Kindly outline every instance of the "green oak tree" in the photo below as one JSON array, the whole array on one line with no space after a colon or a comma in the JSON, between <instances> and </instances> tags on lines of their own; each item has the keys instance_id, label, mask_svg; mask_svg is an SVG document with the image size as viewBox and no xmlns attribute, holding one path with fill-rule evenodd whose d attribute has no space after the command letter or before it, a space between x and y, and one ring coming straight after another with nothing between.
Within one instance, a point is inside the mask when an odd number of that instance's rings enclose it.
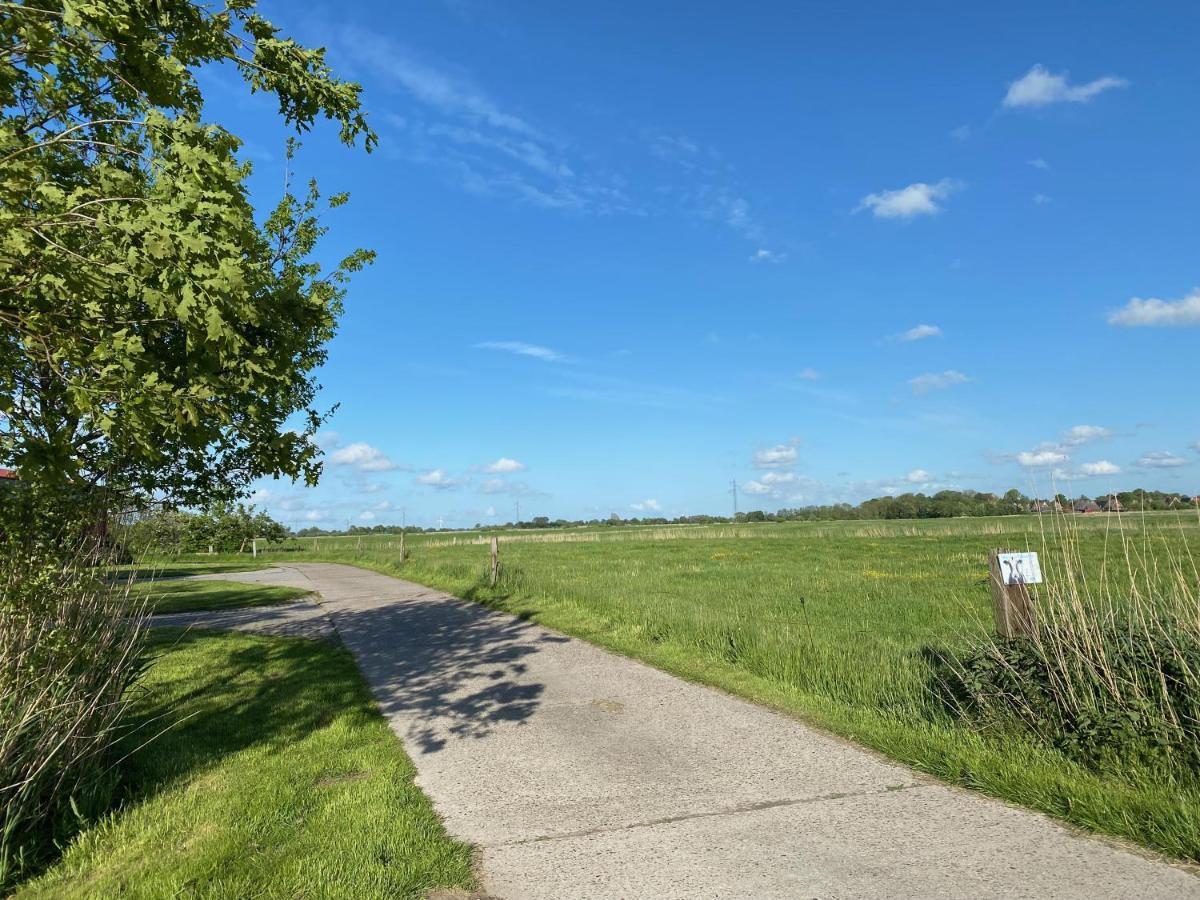
<instances>
[{"instance_id":1,"label":"green oak tree","mask_svg":"<svg viewBox=\"0 0 1200 900\"><path fill-rule=\"evenodd\" d=\"M269 475L316 481L321 455L312 437L326 415L314 407L317 369L335 330L348 276L369 262L373 254L358 250L324 272L312 256L324 229L320 213L345 201L344 194L323 201L314 182L294 195L289 187L271 213L257 220L246 186L251 167L237 156L241 141L218 124L205 121L197 70L223 64L239 73L249 91L274 95L282 120L299 134L323 118L334 122L344 144L371 149L376 139L360 109L360 86L335 78L320 49L305 48L285 37L256 11L254 0L231 0L210 6L188 0L29 0L0 3L0 464L15 465L30 492L63 497L80 490L162 497L173 503L197 505L236 498L251 479Z\"/></svg>"}]
</instances>

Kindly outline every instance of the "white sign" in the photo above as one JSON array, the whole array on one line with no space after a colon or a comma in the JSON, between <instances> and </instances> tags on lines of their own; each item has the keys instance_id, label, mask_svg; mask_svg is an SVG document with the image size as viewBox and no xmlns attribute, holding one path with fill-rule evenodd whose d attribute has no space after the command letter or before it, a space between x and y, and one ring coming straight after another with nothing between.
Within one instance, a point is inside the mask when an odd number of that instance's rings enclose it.
<instances>
[{"instance_id":1,"label":"white sign","mask_svg":"<svg viewBox=\"0 0 1200 900\"><path fill-rule=\"evenodd\" d=\"M1043 582L1037 552L1019 552L1015 553L998 553L998 558L1001 580L1005 585L1030 584L1038 584Z\"/></svg>"}]
</instances>

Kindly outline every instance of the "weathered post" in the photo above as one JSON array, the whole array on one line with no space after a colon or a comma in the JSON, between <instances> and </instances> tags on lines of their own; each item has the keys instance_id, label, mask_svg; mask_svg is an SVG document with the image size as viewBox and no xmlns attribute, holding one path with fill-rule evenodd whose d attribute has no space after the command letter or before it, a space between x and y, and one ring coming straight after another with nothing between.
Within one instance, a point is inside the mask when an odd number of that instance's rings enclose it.
<instances>
[{"instance_id":1,"label":"weathered post","mask_svg":"<svg viewBox=\"0 0 1200 900\"><path fill-rule=\"evenodd\" d=\"M399 557L402 564L405 560L405 556L406 552L405 547L405 530L403 527L400 533L399 552Z\"/></svg>"},{"instance_id":2,"label":"weathered post","mask_svg":"<svg viewBox=\"0 0 1200 900\"><path fill-rule=\"evenodd\" d=\"M252 558L257 558L257 539L253 538L251 542L252 544Z\"/></svg>"},{"instance_id":3,"label":"weathered post","mask_svg":"<svg viewBox=\"0 0 1200 900\"><path fill-rule=\"evenodd\" d=\"M498 536L492 536L490 544L490 577L489 582L491 587L495 587L498 581L500 564L499 559L498 540Z\"/></svg>"},{"instance_id":4,"label":"weathered post","mask_svg":"<svg viewBox=\"0 0 1200 900\"><path fill-rule=\"evenodd\" d=\"M989 555L989 577L994 615L997 633L1003 638L1028 637L1033 635L1036 627L1035 612L1028 585L1042 582L1036 554L1030 553L1015 553L996 550Z\"/></svg>"}]
</instances>

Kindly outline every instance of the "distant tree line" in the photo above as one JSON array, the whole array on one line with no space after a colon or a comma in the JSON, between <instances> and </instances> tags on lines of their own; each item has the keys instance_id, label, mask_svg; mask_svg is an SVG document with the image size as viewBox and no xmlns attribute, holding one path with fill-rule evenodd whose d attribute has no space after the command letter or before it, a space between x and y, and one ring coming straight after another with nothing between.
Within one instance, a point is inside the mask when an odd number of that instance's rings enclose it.
<instances>
[{"instance_id":1,"label":"distant tree line","mask_svg":"<svg viewBox=\"0 0 1200 900\"><path fill-rule=\"evenodd\" d=\"M1115 497L1121 509L1132 511L1161 511L1188 508L1199 499L1185 493L1150 491L1138 489L1093 498L1085 495L1072 499L1062 494L1046 498L1029 497L1014 488L1001 495L988 492L944 490L931 495L911 493L873 498L856 505L848 503L785 508L772 512L757 510L739 512L737 516L691 515L671 518L662 516L625 518L614 512L606 518L568 520L539 516L526 520L485 525L476 522L474 530L508 530L701 524L721 524L798 521L914 519L1016 515L1060 511L1070 513L1078 506L1093 502L1102 507ZM424 533L462 531L457 528L427 528L381 524L372 526L353 526L337 531L308 526L296 533L300 537L346 535Z\"/></svg>"}]
</instances>

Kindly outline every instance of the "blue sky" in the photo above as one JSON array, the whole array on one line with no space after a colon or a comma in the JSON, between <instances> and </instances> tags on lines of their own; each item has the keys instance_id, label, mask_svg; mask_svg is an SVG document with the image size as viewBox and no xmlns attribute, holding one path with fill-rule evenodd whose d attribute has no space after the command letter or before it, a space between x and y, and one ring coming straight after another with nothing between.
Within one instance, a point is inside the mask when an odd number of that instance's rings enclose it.
<instances>
[{"instance_id":1,"label":"blue sky","mask_svg":"<svg viewBox=\"0 0 1200 900\"><path fill-rule=\"evenodd\" d=\"M1200 329L1198 98L1200 7L1188 3L824 4L432 2L263 5L271 19L305 43L325 46L338 73L359 81L381 145L371 156L341 148L329 127L307 136L296 170L353 199L329 219L328 259L359 245L377 250L378 263L354 282L322 382L322 402L341 406L322 440L328 453L324 482L314 490L264 482L255 501L290 524L331 527L399 521L460 526L537 515L561 517L727 512L731 478L743 485L742 509L838 502L906 490L1023 488L1093 494L1135 486L1200 492L1200 422L1194 402ZM227 73L208 74L209 115L245 138L256 200L265 206L279 196L284 134L265 98L245 98Z\"/></svg>"}]
</instances>

